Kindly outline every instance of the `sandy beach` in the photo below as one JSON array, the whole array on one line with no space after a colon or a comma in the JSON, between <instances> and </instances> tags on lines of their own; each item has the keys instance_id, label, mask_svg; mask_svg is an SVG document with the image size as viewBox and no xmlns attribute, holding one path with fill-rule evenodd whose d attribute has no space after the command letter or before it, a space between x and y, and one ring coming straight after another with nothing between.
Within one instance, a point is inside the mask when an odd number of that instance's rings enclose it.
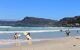
<instances>
[{"instance_id":1,"label":"sandy beach","mask_svg":"<svg viewBox=\"0 0 80 50\"><path fill-rule=\"evenodd\" d=\"M47 40L41 42L35 43L33 43L33 45L22 46L20 45L21 46L16 46L8 48L0 48L0 50L80 50L80 41L79 36L77 37L66 37L61 39Z\"/></svg>"}]
</instances>

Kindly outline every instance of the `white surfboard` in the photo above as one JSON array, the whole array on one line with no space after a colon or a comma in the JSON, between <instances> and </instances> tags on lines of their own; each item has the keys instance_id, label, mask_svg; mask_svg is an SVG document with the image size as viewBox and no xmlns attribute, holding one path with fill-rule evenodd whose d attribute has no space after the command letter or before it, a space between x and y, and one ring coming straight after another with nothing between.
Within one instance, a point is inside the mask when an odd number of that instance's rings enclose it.
<instances>
[{"instance_id":1,"label":"white surfboard","mask_svg":"<svg viewBox=\"0 0 80 50\"><path fill-rule=\"evenodd\" d=\"M28 32L24 32L24 35L31 40L32 39L28 34L27 36Z\"/></svg>"},{"instance_id":2,"label":"white surfboard","mask_svg":"<svg viewBox=\"0 0 80 50\"><path fill-rule=\"evenodd\" d=\"M24 35L27 35L29 33L27 32L23 32Z\"/></svg>"},{"instance_id":3,"label":"white surfboard","mask_svg":"<svg viewBox=\"0 0 80 50\"><path fill-rule=\"evenodd\" d=\"M28 35L25 37L29 38L29 40L33 39Z\"/></svg>"},{"instance_id":4,"label":"white surfboard","mask_svg":"<svg viewBox=\"0 0 80 50\"><path fill-rule=\"evenodd\" d=\"M18 36L20 37L22 35L19 34Z\"/></svg>"}]
</instances>

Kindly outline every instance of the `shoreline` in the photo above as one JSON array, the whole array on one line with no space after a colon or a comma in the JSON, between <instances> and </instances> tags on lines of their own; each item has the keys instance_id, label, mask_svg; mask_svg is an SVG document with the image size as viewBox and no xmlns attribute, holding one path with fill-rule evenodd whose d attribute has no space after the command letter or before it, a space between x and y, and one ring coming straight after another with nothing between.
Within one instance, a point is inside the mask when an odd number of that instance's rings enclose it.
<instances>
[{"instance_id":1,"label":"shoreline","mask_svg":"<svg viewBox=\"0 0 80 50\"><path fill-rule=\"evenodd\" d=\"M0 48L5 48L10 47L14 47L16 43L19 43L24 46L28 46L27 42L27 40L19 39L18 40L12 39L5 39L7 40L3 39L5 40L0 40ZM33 39L32 41L34 45L38 43L41 43L47 41L55 40L64 39L63 37L59 38L54 38L42 39ZM26 43L27 45L25 45Z\"/></svg>"},{"instance_id":2,"label":"shoreline","mask_svg":"<svg viewBox=\"0 0 80 50\"><path fill-rule=\"evenodd\" d=\"M32 44L34 45L29 45L21 46L23 45L10 47L4 48L0 48L0 50L80 50L80 36L76 36L74 37L67 37L63 38L59 39L61 38L52 40L47 40L35 43Z\"/></svg>"}]
</instances>

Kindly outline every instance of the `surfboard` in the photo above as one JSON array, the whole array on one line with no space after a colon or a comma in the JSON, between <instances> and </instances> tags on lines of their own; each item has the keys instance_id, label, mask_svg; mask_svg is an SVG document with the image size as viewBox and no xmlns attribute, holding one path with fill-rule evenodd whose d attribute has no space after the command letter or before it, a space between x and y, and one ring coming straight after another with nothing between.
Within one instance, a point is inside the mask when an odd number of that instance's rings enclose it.
<instances>
[{"instance_id":1,"label":"surfboard","mask_svg":"<svg viewBox=\"0 0 80 50\"><path fill-rule=\"evenodd\" d=\"M28 35L25 37L29 38L29 40L33 39Z\"/></svg>"},{"instance_id":2,"label":"surfboard","mask_svg":"<svg viewBox=\"0 0 80 50\"><path fill-rule=\"evenodd\" d=\"M29 33L27 32L23 32L24 35L27 35Z\"/></svg>"}]
</instances>

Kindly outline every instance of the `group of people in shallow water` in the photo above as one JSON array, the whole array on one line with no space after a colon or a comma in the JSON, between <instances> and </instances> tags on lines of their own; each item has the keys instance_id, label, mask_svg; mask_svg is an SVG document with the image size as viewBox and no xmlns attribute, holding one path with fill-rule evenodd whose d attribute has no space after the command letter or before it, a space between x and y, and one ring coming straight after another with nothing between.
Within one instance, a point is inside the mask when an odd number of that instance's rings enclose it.
<instances>
[{"instance_id":1,"label":"group of people in shallow water","mask_svg":"<svg viewBox=\"0 0 80 50\"><path fill-rule=\"evenodd\" d=\"M31 36L29 32L24 32L25 37L29 45L30 44L31 45L32 44L32 40ZM14 39L16 39L16 40L20 38L18 37L22 36L20 34L16 32L14 35Z\"/></svg>"},{"instance_id":2,"label":"group of people in shallow water","mask_svg":"<svg viewBox=\"0 0 80 50\"><path fill-rule=\"evenodd\" d=\"M24 34L27 40L30 40L31 38L31 37L29 32L25 32ZM21 35L20 34L16 32L14 36L14 39L19 39L19 38Z\"/></svg>"},{"instance_id":3,"label":"group of people in shallow water","mask_svg":"<svg viewBox=\"0 0 80 50\"><path fill-rule=\"evenodd\" d=\"M67 36L71 35L70 34L70 30L68 29L69 30L65 30L66 37ZM64 30L59 30L62 32Z\"/></svg>"},{"instance_id":4,"label":"group of people in shallow water","mask_svg":"<svg viewBox=\"0 0 80 50\"><path fill-rule=\"evenodd\" d=\"M70 32L71 33L69 29L64 31L66 36L70 36ZM80 33L78 32L80 31L76 30L77 33ZM63 32L63 30L60 30L60 32Z\"/></svg>"}]
</instances>

